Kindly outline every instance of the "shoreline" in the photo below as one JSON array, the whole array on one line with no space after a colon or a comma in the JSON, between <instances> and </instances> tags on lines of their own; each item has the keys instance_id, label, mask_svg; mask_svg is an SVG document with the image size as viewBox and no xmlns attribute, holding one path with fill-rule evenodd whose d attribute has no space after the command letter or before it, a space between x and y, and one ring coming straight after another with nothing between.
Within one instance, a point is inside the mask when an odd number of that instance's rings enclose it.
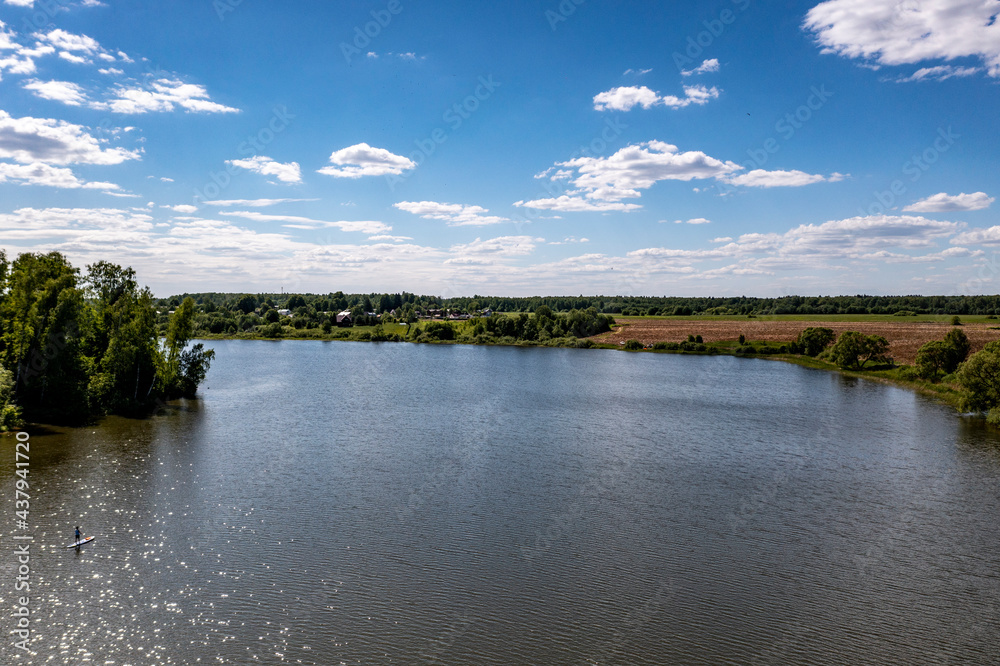
<instances>
[{"instance_id":1,"label":"shoreline","mask_svg":"<svg viewBox=\"0 0 1000 666\"><path fill-rule=\"evenodd\" d=\"M809 356L785 353L764 353L752 354L737 350L735 340L728 344L712 343L703 346L704 350L643 349L627 350L620 345L607 342L594 342L592 338L581 338L576 340L587 344L563 344L568 338L556 339L561 344L547 344L527 341L507 342L481 342L454 340L426 341L406 340L375 341L333 336L315 337L298 336L294 337L268 338L261 336L237 336L222 334L195 337L192 341L210 342L219 341L256 341L271 342L294 341L331 342L354 342L376 344L396 344L461 345L483 347L510 347L552 349L580 349L605 350L633 353L664 354L694 356L724 356L782 362L810 369L837 373L847 378L867 380L910 391L952 408L959 415L965 413L958 407L962 392L953 384L908 379L892 376L903 369L913 367L905 364L888 367L874 367L869 370L854 370L843 368L824 360ZM44 423L26 423L22 429L0 432L4 436L23 431L30 425L37 428L60 427L78 428L93 425L68 426ZM145 415L131 418L147 419L155 414ZM746 341L751 343L768 344L762 341Z\"/></svg>"}]
</instances>

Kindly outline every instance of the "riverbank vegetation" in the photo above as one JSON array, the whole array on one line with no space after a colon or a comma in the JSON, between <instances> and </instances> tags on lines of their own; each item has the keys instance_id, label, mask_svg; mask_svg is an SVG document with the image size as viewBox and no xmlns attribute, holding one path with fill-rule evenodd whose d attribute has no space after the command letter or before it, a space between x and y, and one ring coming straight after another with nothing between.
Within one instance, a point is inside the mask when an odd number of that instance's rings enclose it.
<instances>
[{"instance_id":1,"label":"riverbank vegetation","mask_svg":"<svg viewBox=\"0 0 1000 666\"><path fill-rule=\"evenodd\" d=\"M0 430L9 430L25 420L61 424L80 424L105 413L140 414L171 398L193 395L208 371L214 353L199 343L189 347L194 328L195 303L187 298L164 322L165 336L159 337L153 294L138 284L133 270L102 261L88 267L83 275L60 254L21 254L11 263L0 251Z\"/></svg>"}]
</instances>

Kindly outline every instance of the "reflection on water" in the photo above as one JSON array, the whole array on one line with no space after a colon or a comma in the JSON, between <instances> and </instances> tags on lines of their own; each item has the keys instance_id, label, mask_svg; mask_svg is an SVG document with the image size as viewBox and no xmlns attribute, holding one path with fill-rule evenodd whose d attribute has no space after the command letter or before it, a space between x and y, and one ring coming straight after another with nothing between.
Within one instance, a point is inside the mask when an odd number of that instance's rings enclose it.
<instances>
[{"instance_id":1,"label":"reflection on water","mask_svg":"<svg viewBox=\"0 0 1000 666\"><path fill-rule=\"evenodd\" d=\"M234 341L212 343L218 354L201 400L179 403L172 412L147 421L111 418L92 428L31 430L33 656L6 648L10 663L180 664L204 663L753 663L758 664L997 663L1000 659L999 449L994 431L902 390L777 363L730 358L697 358L570 350ZM3 509L13 516L13 439L2 438ZM0 600L11 608L16 562L6 547ZM98 540L79 551L63 549L77 524Z\"/></svg>"}]
</instances>

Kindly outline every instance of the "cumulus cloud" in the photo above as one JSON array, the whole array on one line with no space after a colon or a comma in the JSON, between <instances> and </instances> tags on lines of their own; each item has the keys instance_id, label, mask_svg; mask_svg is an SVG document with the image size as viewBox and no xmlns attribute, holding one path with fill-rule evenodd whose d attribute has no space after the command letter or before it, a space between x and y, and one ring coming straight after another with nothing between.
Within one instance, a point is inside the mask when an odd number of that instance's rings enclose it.
<instances>
[{"instance_id":1,"label":"cumulus cloud","mask_svg":"<svg viewBox=\"0 0 1000 666\"><path fill-rule=\"evenodd\" d=\"M784 187L801 186L821 181L835 182L844 178L842 174L835 173L828 176L814 175L799 171L766 171L760 169L741 174L745 168L734 162L719 160L700 151L680 151L677 146L659 140L628 146L607 157L583 157L560 163L535 177L548 178L553 181L568 180L575 189L559 196L516 202L515 206L564 211L627 211L641 208L636 204L621 204L622 199L641 197L641 191L662 180L689 181L695 179L714 179L728 184L752 187Z\"/></svg>"},{"instance_id":2,"label":"cumulus cloud","mask_svg":"<svg viewBox=\"0 0 1000 666\"><path fill-rule=\"evenodd\" d=\"M662 96L645 86L631 86L619 87L597 94L593 100L595 110L602 111L608 110L623 111L629 111L637 106L647 109L657 105L673 108L683 108L692 104L703 105L712 99L718 98L720 92L716 87L709 88L699 85L697 86L684 86L684 97L679 97L671 95Z\"/></svg>"},{"instance_id":3,"label":"cumulus cloud","mask_svg":"<svg viewBox=\"0 0 1000 666\"><path fill-rule=\"evenodd\" d=\"M267 176L273 176L283 183L293 184L302 182L300 166L297 162L285 163L280 163L267 156L254 156L248 159L232 160L227 160L228 164Z\"/></svg>"},{"instance_id":4,"label":"cumulus cloud","mask_svg":"<svg viewBox=\"0 0 1000 666\"><path fill-rule=\"evenodd\" d=\"M994 226L984 229L974 229L959 234L951 239L951 243L963 245L984 245L993 246L1000 245L1000 226Z\"/></svg>"},{"instance_id":5,"label":"cumulus cloud","mask_svg":"<svg viewBox=\"0 0 1000 666\"><path fill-rule=\"evenodd\" d=\"M113 165L141 157L138 151L128 151L121 148L101 148L101 143L81 126L58 120L32 117L14 118L0 109L0 158L9 158L19 162L29 164L37 162L62 165L75 163L80 164Z\"/></svg>"},{"instance_id":6,"label":"cumulus cloud","mask_svg":"<svg viewBox=\"0 0 1000 666\"><path fill-rule=\"evenodd\" d=\"M168 208L176 212L189 215L194 213L198 211L197 207L192 205L182 204L180 205L168 206Z\"/></svg>"},{"instance_id":7,"label":"cumulus cloud","mask_svg":"<svg viewBox=\"0 0 1000 666\"><path fill-rule=\"evenodd\" d=\"M186 83L177 79L160 78L152 81L147 86L118 86L113 92L110 100L90 103L91 108L125 114L141 114L153 112L171 112L178 108L194 113L238 113L239 109L227 106L211 101L208 93L204 86Z\"/></svg>"},{"instance_id":8,"label":"cumulus cloud","mask_svg":"<svg viewBox=\"0 0 1000 666\"><path fill-rule=\"evenodd\" d=\"M419 202L401 202L393 205L396 208L414 214L426 219L445 220L449 226L483 226L506 222L510 220L503 217L486 215L489 210L479 206L443 203L428 201Z\"/></svg>"},{"instance_id":9,"label":"cumulus cloud","mask_svg":"<svg viewBox=\"0 0 1000 666\"><path fill-rule=\"evenodd\" d=\"M1000 77L1000 22L995 21L1000 8L998 0L841 0L827 0L812 8L807 14L804 24L805 29L812 32L825 53L832 53L873 64L894 66L920 63L929 60L950 60L966 57L980 58L991 77Z\"/></svg>"},{"instance_id":10,"label":"cumulus cloud","mask_svg":"<svg viewBox=\"0 0 1000 666\"><path fill-rule=\"evenodd\" d=\"M120 187L114 183L102 182L89 182L79 179L71 169L63 167L55 167L48 164L39 163L25 164L15 164L0 162L0 183L9 182L26 185L46 186L67 189L85 189L116 190Z\"/></svg>"},{"instance_id":11,"label":"cumulus cloud","mask_svg":"<svg viewBox=\"0 0 1000 666\"><path fill-rule=\"evenodd\" d=\"M704 60L698 67L691 70L682 70L681 74L686 77L694 75L699 75L705 73L709 73L718 72L720 68L720 64L718 59L712 59Z\"/></svg>"},{"instance_id":12,"label":"cumulus cloud","mask_svg":"<svg viewBox=\"0 0 1000 666\"><path fill-rule=\"evenodd\" d=\"M62 81L52 81L44 82L36 80L32 80L25 83L23 87L43 99L58 101L71 106L79 106L88 101L86 94L81 86L75 83Z\"/></svg>"},{"instance_id":13,"label":"cumulus cloud","mask_svg":"<svg viewBox=\"0 0 1000 666\"><path fill-rule=\"evenodd\" d=\"M945 212L982 210L987 208L996 200L982 191L969 194L963 193L956 195L949 195L945 193L939 193L916 202L904 208L904 212Z\"/></svg>"},{"instance_id":14,"label":"cumulus cloud","mask_svg":"<svg viewBox=\"0 0 1000 666\"><path fill-rule=\"evenodd\" d=\"M333 152L330 157L330 161L334 166L328 166L318 170L318 173L339 178L355 179L367 176L400 175L404 171L417 167L416 163L405 157L396 155L385 149L372 147L366 143L361 143Z\"/></svg>"}]
</instances>

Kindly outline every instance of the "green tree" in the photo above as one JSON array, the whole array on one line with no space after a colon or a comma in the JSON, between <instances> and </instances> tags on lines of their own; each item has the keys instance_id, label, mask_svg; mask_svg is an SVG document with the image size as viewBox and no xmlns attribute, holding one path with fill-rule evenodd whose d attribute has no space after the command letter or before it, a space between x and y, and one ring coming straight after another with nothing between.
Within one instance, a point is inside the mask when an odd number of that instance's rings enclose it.
<instances>
[{"instance_id":1,"label":"green tree","mask_svg":"<svg viewBox=\"0 0 1000 666\"><path fill-rule=\"evenodd\" d=\"M0 366L0 432L8 431L21 426L21 410L13 401L14 380L12 374L6 369Z\"/></svg>"},{"instance_id":2,"label":"green tree","mask_svg":"<svg viewBox=\"0 0 1000 666\"><path fill-rule=\"evenodd\" d=\"M152 294L146 289L139 289L133 270L102 261L88 267L87 282L95 321L86 345L88 355L93 359L94 367L90 380L90 389L95 411L102 412L134 411L146 403L154 393L159 376L160 359Z\"/></svg>"},{"instance_id":3,"label":"green tree","mask_svg":"<svg viewBox=\"0 0 1000 666\"><path fill-rule=\"evenodd\" d=\"M965 361L968 356L971 346L967 336L961 329L955 328L947 333L943 341L948 350L948 355L943 369L946 374L954 373L961 363Z\"/></svg>"},{"instance_id":4,"label":"green tree","mask_svg":"<svg viewBox=\"0 0 1000 666\"><path fill-rule=\"evenodd\" d=\"M988 411L988 420L995 425L1000 425L1000 340L986 344L984 349L974 354L960 366L956 373L956 379L965 391L962 404L963 408L972 411Z\"/></svg>"},{"instance_id":5,"label":"green tree","mask_svg":"<svg viewBox=\"0 0 1000 666\"><path fill-rule=\"evenodd\" d=\"M78 422L84 420L91 410L88 389L88 362L83 353L82 339L85 327L89 325L82 291L78 285L78 273L60 253L46 254L22 253L10 266L6 280L7 292L0 306L0 325L2 329L3 365L14 377L13 399L23 408L27 418L57 422Z\"/></svg>"},{"instance_id":6,"label":"green tree","mask_svg":"<svg viewBox=\"0 0 1000 666\"><path fill-rule=\"evenodd\" d=\"M867 335L854 331L844 331L832 348L830 353L833 361L842 368L861 369L869 362L876 364L892 361L888 355L889 343L884 337L876 335Z\"/></svg>"},{"instance_id":7,"label":"green tree","mask_svg":"<svg viewBox=\"0 0 1000 666\"><path fill-rule=\"evenodd\" d=\"M817 356L821 353L835 340L836 336L833 330L829 328L819 327L809 327L802 331L798 337L797 342L805 355L813 357Z\"/></svg>"},{"instance_id":8,"label":"green tree","mask_svg":"<svg viewBox=\"0 0 1000 666\"><path fill-rule=\"evenodd\" d=\"M942 341L930 341L921 346L916 355L916 368L920 377L932 380L937 378L939 374L943 372L948 363L950 352L948 345Z\"/></svg>"},{"instance_id":9,"label":"green tree","mask_svg":"<svg viewBox=\"0 0 1000 666\"><path fill-rule=\"evenodd\" d=\"M188 296L175 311L168 324L165 345L166 357L163 361L164 386L166 397L190 397L194 395L198 384L204 379L214 355L214 350L204 350L202 343L196 345L190 350L184 351L193 334L195 307L194 300Z\"/></svg>"}]
</instances>

